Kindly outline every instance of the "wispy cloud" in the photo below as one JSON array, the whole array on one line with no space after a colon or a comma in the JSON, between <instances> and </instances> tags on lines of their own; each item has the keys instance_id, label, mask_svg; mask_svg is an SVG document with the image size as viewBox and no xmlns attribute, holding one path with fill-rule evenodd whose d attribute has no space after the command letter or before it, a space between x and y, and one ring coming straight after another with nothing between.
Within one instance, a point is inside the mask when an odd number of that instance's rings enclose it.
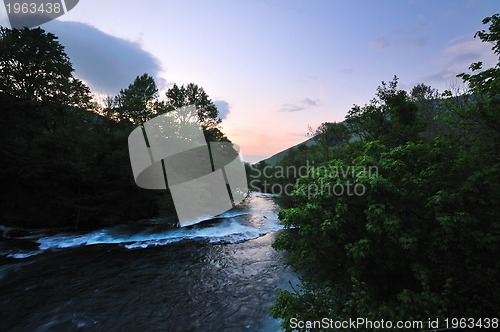
<instances>
[{"instance_id":1,"label":"wispy cloud","mask_svg":"<svg viewBox=\"0 0 500 332\"><path fill-rule=\"evenodd\" d=\"M281 109L280 111L285 112L295 112L302 111L306 109L307 108L301 105L293 104L284 104Z\"/></svg>"},{"instance_id":2,"label":"wispy cloud","mask_svg":"<svg viewBox=\"0 0 500 332\"><path fill-rule=\"evenodd\" d=\"M458 72L452 70L447 68L448 69L443 69L438 72L425 76L422 79L423 82L448 82L454 79L458 73Z\"/></svg>"},{"instance_id":3,"label":"wispy cloud","mask_svg":"<svg viewBox=\"0 0 500 332\"><path fill-rule=\"evenodd\" d=\"M355 71L351 68L342 68L338 70L337 69L337 73L345 75L349 75L353 73Z\"/></svg>"},{"instance_id":4,"label":"wispy cloud","mask_svg":"<svg viewBox=\"0 0 500 332\"><path fill-rule=\"evenodd\" d=\"M417 49L426 47L428 44L428 38L424 37L421 37L417 38L411 38L406 40L406 44L411 48Z\"/></svg>"},{"instance_id":5,"label":"wispy cloud","mask_svg":"<svg viewBox=\"0 0 500 332\"><path fill-rule=\"evenodd\" d=\"M374 48L378 50L383 50L389 47L390 44L387 38L385 37L379 37L371 41L370 45Z\"/></svg>"},{"instance_id":6,"label":"wispy cloud","mask_svg":"<svg viewBox=\"0 0 500 332\"><path fill-rule=\"evenodd\" d=\"M280 111L285 112L296 112L305 110L310 108L319 106L319 100L315 99L307 98L305 98L299 101L300 102L294 103L284 104L280 110Z\"/></svg>"},{"instance_id":7,"label":"wispy cloud","mask_svg":"<svg viewBox=\"0 0 500 332\"><path fill-rule=\"evenodd\" d=\"M429 39L432 34L432 24L422 15L418 15L413 24L409 24L402 26L400 26L388 31L370 42L370 46L375 49L380 51L391 47L400 48L405 48L418 49L428 47Z\"/></svg>"},{"instance_id":8,"label":"wispy cloud","mask_svg":"<svg viewBox=\"0 0 500 332\"><path fill-rule=\"evenodd\" d=\"M289 132L289 135L295 137L299 137L304 138L304 139L308 137L306 132Z\"/></svg>"},{"instance_id":9,"label":"wispy cloud","mask_svg":"<svg viewBox=\"0 0 500 332\"><path fill-rule=\"evenodd\" d=\"M454 80L457 74L468 71L468 69L471 63L480 61L483 62L483 68L488 68L493 66L496 64L497 58L491 49L491 45L487 43L483 43L478 39L459 43L444 48L436 61L441 68L445 68L437 72L427 75L421 79L425 82L435 82L448 83Z\"/></svg>"},{"instance_id":10,"label":"wispy cloud","mask_svg":"<svg viewBox=\"0 0 500 332\"><path fill-rule=\"evenodd\" d=\"M306 98L301 101L304 105L311 106L318 106L319 100L315 100L308 98Z\"/></svg>"},{"instance_id":11,"label":"wispy cloud","mask_svg":"<svg viewBox=\"0 0 500 332\"><path fill-rule=\"evenodd\" d=\"M302 78L297 81L300 83L305 83L316 82L320 79L317 76L313 75L309 75L309 76Z\"/></svg>"},{"instance_id":12,"label":"wispy cloud","mask_svg":"<svg viewBox=\"0 0 500 332\"><path fill-rule=\"evenodd\" d=\"M444 51L445 55L451 56L455 56L461 55L465 53L470 53L472 52L481 54L481 56L489 57L492 59L496 58L492 50L492 44L481 42L478 38L473 40L467 41L452 45L445 48Z\"/></svg>"}]
</instances>

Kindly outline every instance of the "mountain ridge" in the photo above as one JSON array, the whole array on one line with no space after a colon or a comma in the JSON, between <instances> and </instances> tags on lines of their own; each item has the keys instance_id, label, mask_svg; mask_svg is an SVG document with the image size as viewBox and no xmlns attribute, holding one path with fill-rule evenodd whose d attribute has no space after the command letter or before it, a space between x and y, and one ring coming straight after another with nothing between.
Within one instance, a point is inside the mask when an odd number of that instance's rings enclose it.
<instances>
[{"instance_id":1,"label":"mountain ridge","mask_svg":"<svg viewBox=\"0 0 500 332\"><path fill-rule=\"evenodd\" d=\"M273 155L267 158L254 163L254 164L258 164L264 162L269 165L274 166L291 150L303 144L305 144L309 147L317 143L315 139L315 137L311 137L311 138L292 146Z\"/></svg>"}]
</instances>

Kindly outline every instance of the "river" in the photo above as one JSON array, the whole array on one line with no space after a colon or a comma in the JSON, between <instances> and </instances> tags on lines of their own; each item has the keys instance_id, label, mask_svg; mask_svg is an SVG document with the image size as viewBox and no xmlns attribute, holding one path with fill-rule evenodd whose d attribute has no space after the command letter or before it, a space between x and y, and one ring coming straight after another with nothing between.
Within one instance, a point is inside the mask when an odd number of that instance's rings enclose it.
<instances>
[{"instance_id":1,"label":"river","mask_svg":"<svg viewBox=\"0 0 500 332\"><path fill-rule=\"evenodd\" d=\"M52 230L19 230L2 227L0 241L0 330L5 331L266 331L280 331L279 321L270 317L269 310L279 290L298 283L297 277L284 263L284 254L271 248L271 244L282 228L277 217L278 208L271 195L253 194L251 198L216 219L202 223L190 228L167 229L153 221L124 225L81 233L56 233Z\"/></svg>"}]
</instances>

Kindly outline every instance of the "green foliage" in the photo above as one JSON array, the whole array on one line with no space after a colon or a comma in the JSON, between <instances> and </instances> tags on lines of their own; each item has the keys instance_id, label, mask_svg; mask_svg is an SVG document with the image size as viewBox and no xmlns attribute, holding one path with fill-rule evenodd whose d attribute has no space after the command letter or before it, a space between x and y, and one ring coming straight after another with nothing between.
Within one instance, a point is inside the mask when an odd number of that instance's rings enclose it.
<instances>
[{"instance_id":1,"label":"green foliage","mask_svg":"<svg viewBox=\"0 0 500 332\"><path fill-rule=\"evenodd\" d=\"M415 102L411 100L406 91L397 89L397 83L398 79L395 75L393 80L387 83L383 81L381 86L377 88L376 98L372 99L369 104L362 107L355 105L348 113L346 117L346 123L351 132L365 142L373 140L379 140L385 144L391 146L402 144L411 140L415 140L424 127L418 112L418 107Z\"/></svg>"},{"instance_id":2,"label":"green foliage","mask_svg":"<svg viewBox=\"0 0 500 332\"><path fill-rule=\"evenodd\" d=\"M56 36L39 28L31 29L8 29L0 26L0 93L32 102L39 102L38 107L48 102L67 106L84 108L89 107L90 97L90 90L79 80L72 76L73 68L68 57L65 53L63 46L58 43Z\"/></svg>"},{"instance_id":3,"label":"green foliage","mask_svg":"<svg viewBox=\"0 0 500 332\"><path fill-rule=\"evenodd\" d=\"M115 97L116 112L118 113L118 118L128 120L136 125L144 123L156 115L158 111L159 105L157 100L158 96L158 90L154 78L144 73L142 76L137 76L132 84L129 85L128 88L120 90L119 95Z\"/></svg>"},{"instance_id":4,"label":"green foliage","mask_svg":"<svg viewBox=\"0 0 500 332\"><path fill-rule=\"evenodd\" d=\"M375 142L367 146L364 154L355 160L354 166L360 169L377 166L379 174L357 173L354 177L332 176L332 172L322 172L312 168L309 177L300 179L295 194L297 207L281 211L280 216L286 227L298 228L298 237L282 234L274 244L276 248L288 250L290 263L304 273L304 277L314 288L306 287L305 294L326 292L332 294L330 311L333 317L344 319L351 317L390 317L394 319L425 319L446 313L448 317L464 315L478 317L486 313L495 314L495 297L490 290L499 288L494 282L498 276L497 255L500 238L499 213L494 201L500 194L498 187L500 170L498 164L475 170L464 170L460 168L462 156L447 142L437 141L428 143L410 143L390 149ZM309 195L311 185L334 186L348 181L365 186L367 192L361 196L336 196L326 192ZM295 300L305 307L303 294L292 297L282 292L273 312L280 318L279 313L306 315L308 319L317 318L310 307L307 313L295 311ZM329 167L348 167L340 161L329 162ZM324 312L324 307L320 305L317 312ZM357 292L362 291L366 295L360 296ZM285 300L289 307L282 307Z\"/></svg>"},{"instance_id":5,"label":"green foliage","mask_svg":"<svg viewBox=\"0 0 500 332\"><path fill-rule=\"evenodd\" d=\"M448 124L456 129L455 139L463 144L470 145L472 153L492 161L498 158L500 153L500 58L495 67L482 70L482 62L472 63L469 69L473 72L458 74L468 86L468 90L461 96L453 96L450 91L445 91L443 103L448 111L446 118ZM484 25L490 23L489 32L479 31L474 35L484 42L494 43L492 49L496 55L500 57L500 16L496 14L483 20Z\"/></svg>"},{"instance_id":6,"label":"green foliage","mask_svg":"<svg viewBox=\"0 0 500 332\"><path fill-rule=\"evenodd\" d=\"M425 129L420 135L426 139L431 139L439 135L442 135L448 133L450 129L448 125L442 121L444 114L444 109L440 102L440 95L438 90L421 83L413 87L410 92L410 100L414 102L418 108L421 120Z\"/></svg>"},{"instance_id":7,"label":"green foliage","mask_svg":"<svg viewBox=\"0 0 500 332\"><path fill-rule=\"evenodd\" d=\"M331 310L333 294L331 289L327 288L318 289L310 285L302 290L293 289L293 292L281 290L280 289L278 298L274 306L271 310L271 314L275 317L281 317L285 322L289 322L292 318L299 320L320 320L325 317L333 317ZM288 325L283 326L286 332L290 332L293 330Z\"/></svg>"},{"instance_id":8,"label":"green foliage","mask_svg":"<svg viewBox=\"0 0 500 332\"><path fill-rule=\"evenodd\" d=\"M201 122L207 142L218 141L229 141L225 135L221 131L218 125L219 125L221 121L217 108L202 87L200 87L194 83L190 83L179 87L176 83L166 92L166 98L167 98L163 107L167 112L184 106L194 105L197 110L200 123Z\"/></svg>"},{"instance_id":9,"label":"green foliage","mask_svg":"<svg viewBox=\"0 0 500 332\"><path fill-rule=\"evenodd\" d=\"M498 13L486 18L481 22L484 24L489 24L488 28L489 32L482 30L478 31L473 37L478 37L484 42L489 42L493 43L492 49L496 55L500 55L500 16Z\"/></svg>"},{"instance_id":10,"label":"green foliage","mask_svg":"<svg viewBox=\"0 0 500 332\"><path fill-rule=\"evenodd\" d=\"M310 129L310 136L314 137L316 141L323 148L324 152L325 158L329 159L330 155L330 151L332 148L340 146L347 143L351 135L348 129L344 123L336 123L326 122L322 124L315 130Z\"/></svg>"},{"instance_id":11,"label":"green foliage","mask_svg":"<svg viewBox=\"0 0 500 332\"><path fill-rule=\"evenodd\" d=\"M289 230L278 237L274 244L275 248L287 251L290 265L302 272L303 286L292 292L281 292L270 313L284 320L282 326L289 331L288 321L293 317L304 320L313 320L328 316L338 320L361 317L373 320L423 320L448 317L494 317L498 316L500 227L500 212L497 201L500 196L499 127L499 66L481 71L481 64L472 64L472 74L460 74L470 89L465 95L455 97L446 91L444 101L438 104L436 91L424 85L415 86L410 95L397 89L397 78L379 87L376 98L363 107L355 106L347 115L347 124L352 133L361 138L340 150L335 159L311 168L306 176L299 178L293 194L294 206L280 212L280 218ZM490 24L489 33L482 31L477 34L482 40L494 43L493 49L498 56L500 17L495 15L482 21ZM365 189L362 194L340 194L331 188L360 185ZM427 130L423 124L434 126Z\"/></svg>"}]
</instances>

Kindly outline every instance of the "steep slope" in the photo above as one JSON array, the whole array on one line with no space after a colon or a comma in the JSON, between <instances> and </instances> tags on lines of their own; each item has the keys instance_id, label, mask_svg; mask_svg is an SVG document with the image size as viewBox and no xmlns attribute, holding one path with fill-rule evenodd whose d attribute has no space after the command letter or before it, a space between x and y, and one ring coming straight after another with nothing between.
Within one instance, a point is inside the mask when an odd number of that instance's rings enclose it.
<instances>
[{"instance_id":1,"label":"steep slope","mask_svg":"<svg viewBox=\"0 0 500 332\"><path fill-rule=\"evenodd\" d=\"M265 162L270 165L273 166L277 164L290 150L302 144L306 144L309 147L317 143L314 138L311 138L306 140L282 151L277 153L270 157L266 159L261 160L260 162Z\"/></svg>"}]
</instances>

